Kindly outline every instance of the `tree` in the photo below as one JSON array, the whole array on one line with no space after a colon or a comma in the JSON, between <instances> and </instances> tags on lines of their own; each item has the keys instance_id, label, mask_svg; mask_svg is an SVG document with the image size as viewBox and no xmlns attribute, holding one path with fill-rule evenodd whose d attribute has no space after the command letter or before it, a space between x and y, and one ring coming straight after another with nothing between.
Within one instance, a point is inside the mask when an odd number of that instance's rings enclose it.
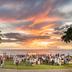
<instances>
[{"instance_id":1,"label":"tree","mask_svg":"<svg viewBox=\"0 0 72 72\"><path fill-rule=\"evenodd\" d=\"M64 42L69 43L72 41L72 27L70 27L67 29L68 30L64 32L64 34L61 38Z\"/></svg>"}]
</instances>

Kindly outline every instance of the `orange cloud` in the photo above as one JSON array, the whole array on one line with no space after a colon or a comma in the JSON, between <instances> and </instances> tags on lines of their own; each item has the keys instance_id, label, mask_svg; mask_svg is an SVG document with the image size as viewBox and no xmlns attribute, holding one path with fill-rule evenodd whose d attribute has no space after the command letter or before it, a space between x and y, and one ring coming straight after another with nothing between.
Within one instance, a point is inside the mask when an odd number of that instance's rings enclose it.
<instances>
[{"instance_id":1,"label":"orange cloud","mask_svg":"<svg viewBox=\"0 0 72 72\"><path fill-rule=\"evenodd\" d=\"M32 21L32 24L29 25L24 28L17 28L17 30L22 30L22 31L25 31L31 34L34 34L34 35L40 35L45 32L46 33L46 32L53 32L53 28L57 27L58 26L58 24L51 24L52 23L48 24L41 28L41 29L38 30L38 29L33 29L32 27L34 27L35 25L41 25L43 22L54 22L54 21L59 21L59 20L62 20L62 18L59 17L50 17L48 16L48 11L50 11L51 8L46 11L44 13L39 14L32 17L31 17L24 20L27 20L27 21ZM29 29L29 28L31 28ZM27 27L28 27L28 28ZM32 28L32 29L31 29Z\"/></svg>"},{"instance_id":2,"label":"orange cloud","mask_svg":"<svg viewBox=\"0 0 72 72\"><path fill-rule=\"evenodd\" d=\"M34 23L30 25L31 27L37 24L44 22L52 22L62 20L62 18L58 17L49 17L45 14L46 15L41 15L32 17L27 19L28 20L30 20Z\"/></svg>"},{"instance_id":3,"label":"orange cloud","mask_svg":"<svg viewBox=\"0 0 72 72\"><path fill-rule=\"evenodd\" d=\"M48 46L51 46L54 42L55 41L51 41L46 39L31 39L33 40L29 40L27 41L22 43L22 47L24 44L25 47L30 48L37 48L35 49L40 48L48 48Z\"/></svg>"}]
</instances>

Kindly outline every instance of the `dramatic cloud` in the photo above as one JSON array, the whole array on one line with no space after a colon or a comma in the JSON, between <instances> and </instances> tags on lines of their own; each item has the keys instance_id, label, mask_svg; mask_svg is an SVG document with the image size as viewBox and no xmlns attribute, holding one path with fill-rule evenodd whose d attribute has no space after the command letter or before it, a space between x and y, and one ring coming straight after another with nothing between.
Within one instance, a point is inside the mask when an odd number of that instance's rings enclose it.
<instances>
[{"instance_id":1,"label":"dramatic cloud","mask_svg":"<svg viewBox=\"0 0 72 72\"><path fill-rule=\"evenodd\" d=\"M63 27L67 24L70 25L68 24L72 23L72 0L0 0L0 30L2 31L3 37L3 42L9 42L13 44L10 44L11 47L15 47L15 48L19 46L19 48L21 47L32 48L36 48L34 47L41 48L47 48L52 46L57 47L62 46L64 48L65 43L61 42L61 38L60 40L62 33L62 32L64 29L61 29L66 27ZM12 45L15 44L15 46ZM8 47L6 45L4 46ZM5 44L7 43L3 43Z\"/></svg>"}]
</instances>

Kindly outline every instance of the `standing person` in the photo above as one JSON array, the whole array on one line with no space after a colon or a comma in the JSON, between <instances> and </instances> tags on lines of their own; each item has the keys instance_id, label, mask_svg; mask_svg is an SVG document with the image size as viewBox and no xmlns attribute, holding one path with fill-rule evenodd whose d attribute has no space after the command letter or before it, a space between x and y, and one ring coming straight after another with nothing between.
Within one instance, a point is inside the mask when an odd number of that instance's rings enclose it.
<instances>
[{"instance_id":1,"label":"standing person","mask_svg":"<svg viewBox=\"0 0 72 72\"><path fill-rule=\"evenodd\" d=\"M1 56L0 61L1 67L3 67L4 66L5 58Z\"/></svg>"},{"instance_id":2,"label":"standing person","mask_svg":"<svg viewBox=\"0 0 72 72\"><path fill-rule=\"evenodd\" d=\"M41 64L40 59L37 61L38 66L39 65Z\"/></svg>"},{"instance_id":3,"label":"standing person","mask_svg":"<svg viewBox=\"0 0 72 72\"><path fill-rule=\"evenodd\" d=\"M55 62L54 61L54 57L52 57L52 61L51 62L53 66Z\"/></svg>"},{"instance_id":4,"label":"standing person","mask_svg":"<svg viewBox=\"0 0 72 72\"><path fill-rule=\"evenodd\" d=\"M58 65L61 65L61 57L58 57Z\"/></svg>"},{"instance_id":5,"label":"standing person","mask_svg":"<svg viewBox=\"0 0 72 72\"><path fill-rule=\"evenodd\" d=\"M16 66L20 65L19 64L19 60L16 60Z\"/></svg>"},{"instance_id":6,"label":"standing person","mask_svg":"<svg viewBox=\"0 0 72 72\"><path fill-rule=\"evenodd\" d=\"M0 67L1 65L1 55L0 57Z\"/></svg>"}]
</instances>

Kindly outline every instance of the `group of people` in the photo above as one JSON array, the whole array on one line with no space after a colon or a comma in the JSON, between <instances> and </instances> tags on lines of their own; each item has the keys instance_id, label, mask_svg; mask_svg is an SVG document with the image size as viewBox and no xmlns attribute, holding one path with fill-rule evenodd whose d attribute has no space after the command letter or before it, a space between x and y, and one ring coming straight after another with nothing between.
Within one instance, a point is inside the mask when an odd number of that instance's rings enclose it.
<instances>
[{"instance_id":1,"label":"group of people","mask_svg":"<svg viewBox=\"0 0 72 72\"><path fill-rule=\"evenodd\" d=\"M72 62L72 59L70 55L59 54L51 55L53 54L43 55L30 55L26 54L28 55L15 55L10 57L6 56L8 57L4 56L0 56L0 67L3 67L5 62L5 60L9 58L9 60L13 61L14 64L18 66L21 62L26 64L27 65L39 65L43 64L52 65L57 65L68 64L71 60Z\"/></svg>"},{"instance_id":2,"label":"group of people","mask_svg":"<svg viewBox=\"0 0 72 72\"><path fill-rule=\"evenodd\" d=\"M24 62L29 65L34 65L39 64L37 65L41 64L45 64L56 65L68 64L70 60L71 61L72 60L70 56L69 55L65 56L64 54L59 55L61 54L56 54L54 55L51 54L47 55L26 55L22 57L18 56L14 56L13 59L14 64L18 65L19 64L22 62Z\"/></svg>"}]
</instances>

